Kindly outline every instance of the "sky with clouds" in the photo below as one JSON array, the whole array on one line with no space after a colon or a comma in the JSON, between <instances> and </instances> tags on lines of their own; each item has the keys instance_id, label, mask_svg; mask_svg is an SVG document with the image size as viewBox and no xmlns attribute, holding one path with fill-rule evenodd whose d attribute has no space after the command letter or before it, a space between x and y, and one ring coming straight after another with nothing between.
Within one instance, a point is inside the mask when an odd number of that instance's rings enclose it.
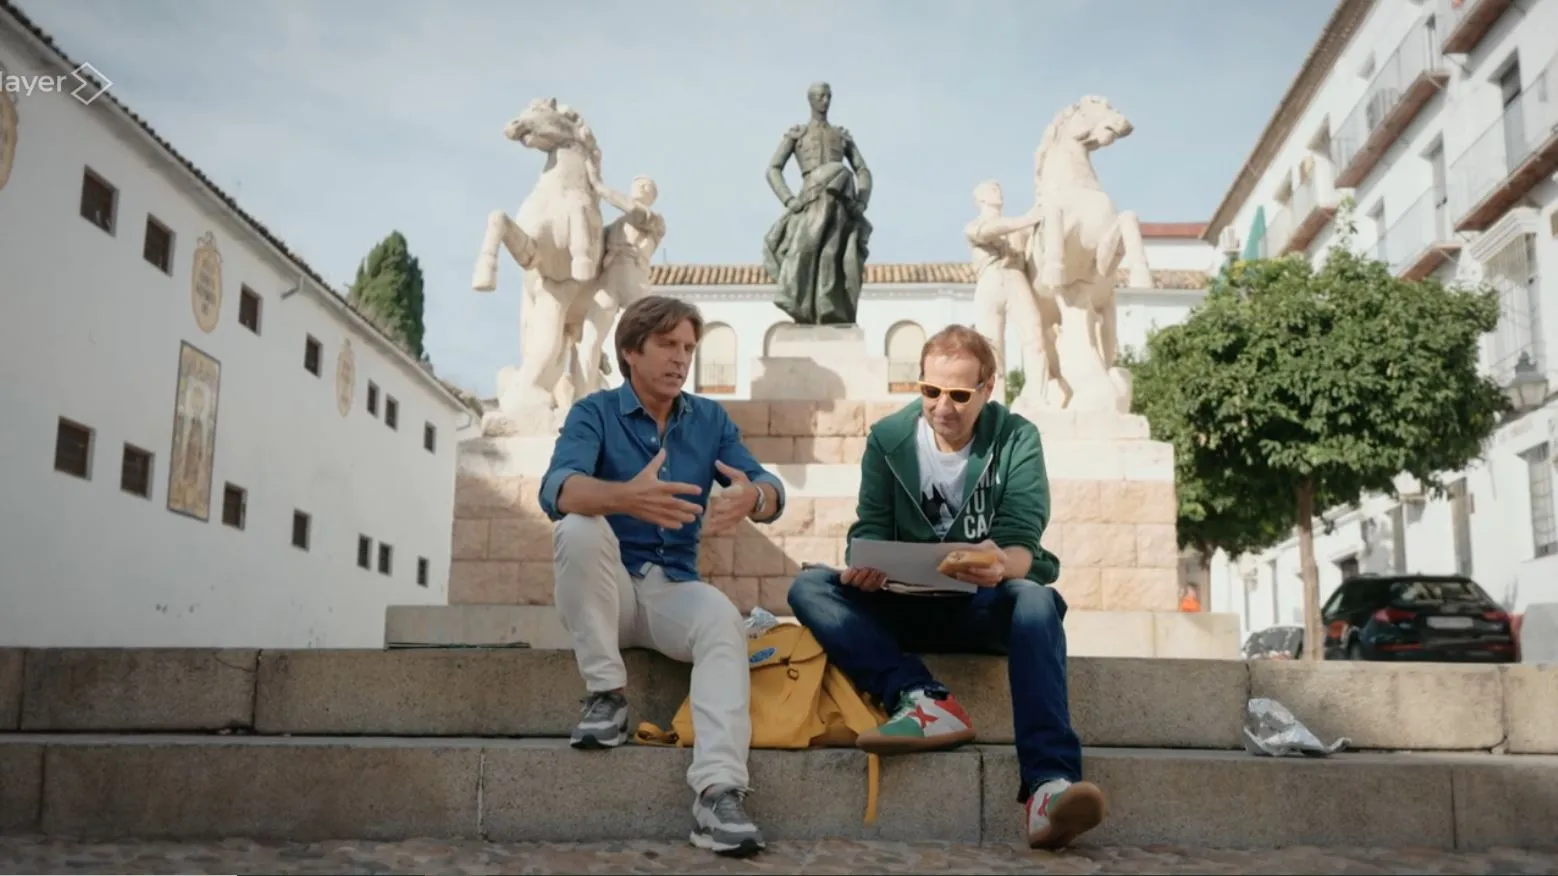
<instances>
[{"instance_id":1,"label":"sky with clouds","mask_svg":"<svg viewBox=\"0 0 1558 876\"><path fill-rule=\"evenodd\" d=\"M437 3L408 0L21 0L20 5L74 60L92 62L114 82L114 92L335 285L348 283L368 249L394 229L405 233L426 274L428 351L441 377L489 395L497 368L517 361L518 273L507 263L496 294L473 293L470 278L488 212L516 209L541 169L543 157L501 137L502 126L532 98L554 96L580 110L600 139L606 183L623 190L638 173L655 177L669 231L659 259L682 263L757 263L763 236L780 209L764 180L765 164L785 129L807 118L807 84L826 79L835 89L831 119L852 131L874 175L872 261L959 261L968 258L960 228L972 216L971 189L981 179L1000 179L1015 213L1026 209L1032 151L1054 113L1085 94L1104 94L1132 120L1137 132L1094 158L1115 201L1149 221L1204 221L1219 202L1331 11L1329 0L738 0L449 0Z\"/></svg>"}]
</instances>

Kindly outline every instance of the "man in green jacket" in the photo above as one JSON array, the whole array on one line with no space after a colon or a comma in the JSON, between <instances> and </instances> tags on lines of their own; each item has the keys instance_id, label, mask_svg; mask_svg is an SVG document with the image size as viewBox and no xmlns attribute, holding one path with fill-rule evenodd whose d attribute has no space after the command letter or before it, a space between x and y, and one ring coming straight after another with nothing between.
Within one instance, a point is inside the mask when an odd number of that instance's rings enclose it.
<instances>
[{"instance_id":1,"label":"man in green jacket","mask_svg":"<svg viewBox=\"0 0 1558 876\"><path fill-rule=\"evenodd\" d=\"M1040 545L1050 514L1048 481L1039 432L1031 422L989 400L997 366L992 346L975 330L954 324L928 340L921 354L921 398L872 427L863 456L856 522L848 533L853 540L973 544L998 556L996 564L958 576L978 588L972 595L909 595L892 592L882 571L848 564L843 571L817 566L801 571L787 597L799 621L809 628L833 662L862 690L893 710L884 725L859 737L858 747L875 754L893 754L946 748L971 741L976 735L966 712L913 652L1007 654L1016 743L1021 779L1017 801L1026 805L1028 843L1035 848L1061 848L1102 821L1107 807L1099 787L1081 780L1081 747L1070 721L1067 699L1065 600L1051 585L1059 575L1059 560Z\"/></svg>"}]
</instances>

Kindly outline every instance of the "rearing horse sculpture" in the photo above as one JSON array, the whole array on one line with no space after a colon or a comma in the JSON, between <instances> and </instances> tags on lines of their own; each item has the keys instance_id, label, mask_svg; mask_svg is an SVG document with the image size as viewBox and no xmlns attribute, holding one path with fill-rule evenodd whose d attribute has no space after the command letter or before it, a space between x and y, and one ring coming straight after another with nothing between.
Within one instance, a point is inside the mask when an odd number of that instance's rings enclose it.
<instances>
[{"instance_id":1,"label":"rearing horse sculpture","mask_svg":"<svg viewBox=\"0 0 1558 876\"><path fill-rule=\"evenodd\" d=\"M490 215L473 282L474 290L488 293L496 288L499 246L504 246L525 272L521 317L522 362L511 379L500 378L499 409L509 417L531 416L537 411L569 406L581 374L574 348L598 287L604 241L600 197L621 197L605 190L600 177L601 153L593 134L578 112L552 98L535 100L504 129L505 137L548 155L544 170L513 220L501 210Z\"/></svg>"},{"instance_id":2,"label":"rearing horse sculpture","mask_svg":"<svg viewBox=\"0 0 1558 876\"><path fill-rule=\"evenodd\" d=\"M1043 326L1045 335L1053 338L1061 374L1044 373L1035 388L1043 406L1050 408L1129 411L1130 402L1129 375L1116 366L1117 352L1115 288L1116 272L1124 260L1132 288L1151 288L1152 280L1137 216L1131 211L1117 213L1113 202L1102 189L1090 160L1091 153L1129 135L1133 129L1129 121L1102 97L1088 96L1059 112L1044 133L1034 159L1035 195L1043 216L1040 228L1031 238L1027 255L1035 293L1044 304L1052 300L1058 310L1058 326Z\"/></svg>"}]
</instances>

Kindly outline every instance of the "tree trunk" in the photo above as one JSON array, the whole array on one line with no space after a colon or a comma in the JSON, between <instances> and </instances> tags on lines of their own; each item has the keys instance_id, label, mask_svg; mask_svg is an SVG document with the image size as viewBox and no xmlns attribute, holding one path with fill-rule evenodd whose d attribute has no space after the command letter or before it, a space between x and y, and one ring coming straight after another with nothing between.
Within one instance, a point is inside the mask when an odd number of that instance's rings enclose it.
<instances>
[{"instance_id":1,"label":"tree trunk","mask_svg":"<svg viewBox=\"0 0 1558 876\"><path fill-rule=\"evenodd\" d=\"M1312 481L1305 481L1299 487L1297 497L1297 524L1303 597L1304 625L1303 656L1305 660L1318 661L1324 660L1325 636L1320 617L1318 570L1315 557L1314 540L1314 508L1315 488Z\"/></svg>"}]
</instances>

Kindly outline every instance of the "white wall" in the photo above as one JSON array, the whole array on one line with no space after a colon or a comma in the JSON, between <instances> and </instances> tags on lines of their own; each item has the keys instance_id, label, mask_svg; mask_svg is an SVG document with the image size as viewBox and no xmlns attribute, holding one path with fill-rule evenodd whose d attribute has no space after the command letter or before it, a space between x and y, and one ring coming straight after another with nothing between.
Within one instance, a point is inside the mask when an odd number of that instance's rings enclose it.
<instances>
[{"instance_id":1,"label":"white wall","mask_svg":"<svg viewBox=\"0 0 1558 876\"><path fill-rule=\"evenodd\" d=\"M1502 173L1502 150L1479 138L1500 124L1502 109L1497 77L1511 57L1519 56L1523 80L1531 90L1546 68L1546 108L1526 117L1550 125L1558 119L1552 104L1558 77L1550 68L1558 51L1558 1L1536 0L1508 10L1470 54L1452 56L1442 65L1451 78L1445 91L1430 101L1373 170L1351 193L1357 202L1358 248L1373 255L1381 233L1366 215L1383 198L1391 261L1400 257L1397 240L1427 242L1420 233L1392 231L1397 220L1431 188L1431 170L1423 155L1435 138L1443 137L1452 214L1458 216L1468 204L1467 186ZM1470 498L1471 574L1498 602L1517 613L1532 603L1558 601L1558 557L1534 557L1528 464L1518 454L1558 435L1558 401L1503 425L1491 439L1485 457L1446 481L1464 475ZM1356 73L1372 51L1381 64L1425 14L1437 15L1440 38L1450 30L1447 1L1379 0L1251 198L1240 209L1233 225L1243 242L1259 205L1270 215L1277 206L1271 200L1320 126L1340 126L1370 85ZM1271 550L1235 561L1221 555L1213 565L1211 606L1244 617L1246 634L1275 623L1302 623L1296 539ZM1383 497L1367 497L1353 510L1342 509L1331 532L1316 531L1322 602L1341 581L1337 560L1356 553L1363 571L1391 572L1396 566L1390 513L1398 501ZM1522 201L1533 212L1524 228L1534 233L1539 278L1534 290L1545 317L1534 335L1548 351L1558 346L1558 242L1550 232L1558 204L1558 185L1543 180ZM1448 500L1425 498L1404 507L1405 570L1410 572L1452 573L1457 570L1452 512ZM1478 232L1448 236L1463 245L1459 257L1439 270L1442 279L1485 280ZM1334 242L1336 228L1324 230L1308 249L1317 262ZM1551 354L1545 358L1550 383L1558 388ZM1484 339L1483 364L1491 372L1490 341ZM1253 590L1245 585L1244 571L1256 573ZM1505 238L1505 226L1484 233ZM1275 592L1271 568L1276 563Z\"/></svg>"},{"instance_id":2,"label":"white wall","mask_svg":"<svg viewBox=\"0 0 1558 876\"><path fill-rule=\"evenodd\" d=\"M457 427L467 420L424 374L391 357L381 342L308 291L280 298L299 278L246 227L229 217L126 125L115 123L107 100L86 108L66 94L17 96L20 133L15 168L0 196L0 291L7 309L0 327L0 410L5 411L0 476L0 646L177 646L380 647L387 604L446 602ZM222 363L210 515L206 523L167 510L168 463L173 437L175 387L181 341L188 341ZM191 262L198 237L212 230L223 258L220 323L208 335L197 326L191 309ZM95 429L89 481L57 472L53 465L57 422L62 416ZM107 234L78 215L85 165L119 189L115 233ZM150 500L120 490L121 453L127 442L154 453ZM143 236L148 212L176 233L171 277L142 259ZM335 373L338 352L349 337L356 354L355 403L344 418L336 408ZM394 546L392 576L355 567L358 533ZM37 72L43 63L0 27L0 65L10 73ZM399 401L398 431L364 411L365 386L370 379ZM222 524L222 488L228 481L248 491L245 529ZM264 299L259 336L238 323L239 284L248 285ZM312 515L311 550L290 545L294 508ZM303 369L305 333L323 342L321 377ZM423 450L424 422L437 427L436 453ZM428 587L416 584L417 558L429 560Z\"/></svg>"}]
</instances>

